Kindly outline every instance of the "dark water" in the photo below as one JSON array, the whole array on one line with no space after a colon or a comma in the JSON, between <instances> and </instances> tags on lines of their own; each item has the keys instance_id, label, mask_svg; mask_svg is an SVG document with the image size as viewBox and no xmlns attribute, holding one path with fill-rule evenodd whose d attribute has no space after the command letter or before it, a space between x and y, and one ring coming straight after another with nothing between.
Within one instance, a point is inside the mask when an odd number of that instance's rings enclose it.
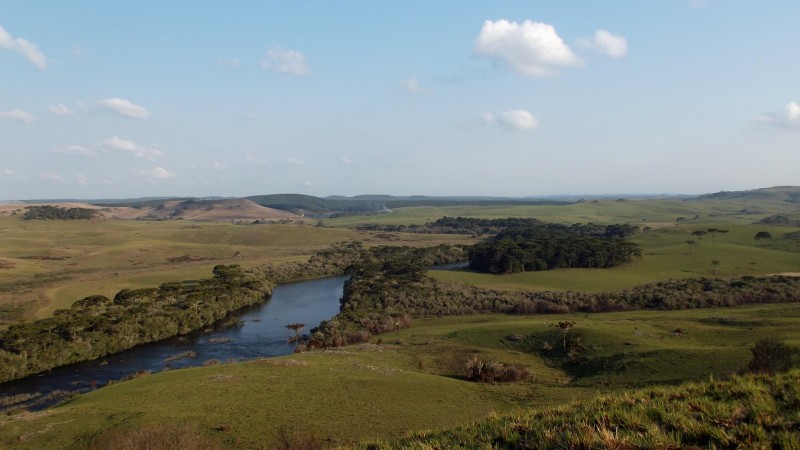
<instances>
[{"instance_id":1,"label":"dark water","mask_svg":"<svg viewBox=\"0 0 800 450\"><path fill-rule=\"evenodd\" d=\"M305 332L337 314L346 276L337 277L280 285L276 287L270 299L266 303L239 310L231 316L240 319L242 325L222 326L141 346L97 360L60 367L44 373L19 380L0 384L0 398L21 394L42 395L31 403L25 404L28 409L39 409L57 402L58 398L46 400L40 398L56 391L85 392L123 378L138 371L158 372L164 370L203 365L210 360L217 360L221 362L238 361L289 354L293 352L295 346L287 341L295 334L284 325L297 322L306 324Z\"/></svg>"}]
</instances>

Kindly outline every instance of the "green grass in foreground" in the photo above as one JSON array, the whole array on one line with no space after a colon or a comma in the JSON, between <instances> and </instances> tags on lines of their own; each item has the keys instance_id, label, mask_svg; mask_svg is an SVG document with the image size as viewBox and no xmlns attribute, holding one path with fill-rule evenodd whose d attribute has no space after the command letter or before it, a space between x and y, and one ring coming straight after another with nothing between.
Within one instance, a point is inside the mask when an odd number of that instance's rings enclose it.
<instances>
[{"instance_id":1,"label":"green grass in foreground","mask_svg":"<svg viewBox=\"0 0 800 450\"><path fill-rule=\"evenodd\" d=\"M443 431L417 433L413 436L393 442L373 444L360 448L381 449L484 448L507 449L676 449L698 446L705 448L769 448L800 449L800 370L779 375L736 377L729 381L714 381L669 388L656 388L619 395L598 398L593 401L551 409L525 411Z\"/></svg>"},{"instance_id":2,"label":"green grass in foreground","mask_svg":"<svg viewBox=\"0 0 800 450\"><path fill-rule=\"evenodd\" d=\"M416 320L411 328L379 336L383 345L370 344L238 364L229 364L160 373L113 385L76 398L61 406L39 413L10 415L0 419L0 446L28 449L84 449L100 436L162 423L191 427L207 439L231 448L266 448L280 430L305 430L331 445L346 445L369 439L388 440L403 437L406 431L449 427L485 418L493 412L506 415L521 408L541 410L604 393L619 393L624 389L722 378L745 368L750 358L749 348L762 337L777 335L793 345L800 345L800 303L667 312L641 311L618 313L539 316L483 315ZM533 374L527 382L489 385L463 381L466 360L476 355L483 360L525 365ZM576 320L574 334L580 333L584 348L577 363L543 350L544 341L558 346L560 333L549 325L560 320ZM508 340L509 335L520 335L522 340Z\"/></svg>"}]
</instances>

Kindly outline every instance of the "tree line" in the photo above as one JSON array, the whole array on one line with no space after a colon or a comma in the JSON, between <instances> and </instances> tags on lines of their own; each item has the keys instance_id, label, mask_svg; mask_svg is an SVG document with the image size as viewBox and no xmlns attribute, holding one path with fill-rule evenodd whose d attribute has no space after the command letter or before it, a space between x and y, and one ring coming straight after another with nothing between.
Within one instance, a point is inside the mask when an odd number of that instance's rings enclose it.
<instances>
[{"instance_id":1,"label":"tree line","mask_svg":"<svg viewBox=\"0 0 800 450\"><path fill-rule=\"evenodd\" d=\"M59 207L47 205L41 206L28 206L20 218L24 220L87 220L94 217L98 214L93 210L85 208L74 207L70 208Z\"/></svg>"}]
</instances>

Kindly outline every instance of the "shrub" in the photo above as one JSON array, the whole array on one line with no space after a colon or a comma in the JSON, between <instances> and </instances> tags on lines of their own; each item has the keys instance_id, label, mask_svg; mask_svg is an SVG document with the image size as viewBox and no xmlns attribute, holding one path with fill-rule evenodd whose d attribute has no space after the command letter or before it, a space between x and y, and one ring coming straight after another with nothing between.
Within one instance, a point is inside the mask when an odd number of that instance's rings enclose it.
<instances>
[{"instance_id":1,"label":"shrub","mask_svg":"<svg viewBox=\"0 0 800 450\"><path fill-rule=\"evenodd\" d=\"M772 374L787 371L794 365L794 359L798 353L797 349L790 346L776 338L772 337L768 337L757 342L751 350L753 357L748 367L749 372Z\"/></svg>"},{"instance_id":2,"label":"shrub","mask_svg":"<svg viewBox=\"0 0 800 450\"><path fill-rule=\"evenodd\" d=\"M112 430L103 434L94 441L90 448L94 450L134 450L138 449L159 450L171 450L175 449L190 450L203 450L222 449L220 445L208 438L204 437L194 429L184 426L166 423L152 423L130 430Z\"/></svg>"},{"instance_id":3,"label":"shrub","mask_svg":"<svg viewBox=\"0 0 800 450\"><path fill-rule=\"evenodd\" d=\"M474 356L467 361L467 380L472 381L479 381L484 383L507 382L516 382L526 380L530 375L529 370L523 366L509 365L494 361L488 363L484 363L476 356Z\"/></svg>"}]
</instances>

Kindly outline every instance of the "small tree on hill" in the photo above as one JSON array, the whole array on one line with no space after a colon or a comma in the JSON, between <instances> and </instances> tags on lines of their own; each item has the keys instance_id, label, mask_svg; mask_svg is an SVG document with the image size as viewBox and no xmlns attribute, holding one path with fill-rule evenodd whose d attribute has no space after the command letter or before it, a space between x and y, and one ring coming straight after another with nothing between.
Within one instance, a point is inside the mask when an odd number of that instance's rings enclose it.
<instances>
[{"instance_id":1,"label":"small tree on hill","mask_svg":"<svg viewBox=\"0 0 800 450\"><path fill-rule=\"evenodd\" d=\"M696 241L692 240L689 240L685 241L689 248L690 255L692 254L692 250L695 245L696 245Z\"/></svg>"},{"instance_id":2,"label":"small tree on hill","mask_svg":"<svg viewBox=\"0 0 800 450\"><path fill-rule=\"evenodd\" d=\"M564 353L567 354L567 335L571 329L575 326L576 322L574 321L560 321L556 324L550 326L556 326L561 330L563 339L563 345Z\"/></svg>"},{"instance_id":3,"label":"small tree on hill","mask_svg":"<svg viewBox=\"0 0 800 450\"><path fill-rule=\"evenodd\" d=\"M771 234L769 232L763 231L759 231L754 237L754 239L758 240L767 239L771 240L772 238Z\"/></svg>"}]
</instances>

